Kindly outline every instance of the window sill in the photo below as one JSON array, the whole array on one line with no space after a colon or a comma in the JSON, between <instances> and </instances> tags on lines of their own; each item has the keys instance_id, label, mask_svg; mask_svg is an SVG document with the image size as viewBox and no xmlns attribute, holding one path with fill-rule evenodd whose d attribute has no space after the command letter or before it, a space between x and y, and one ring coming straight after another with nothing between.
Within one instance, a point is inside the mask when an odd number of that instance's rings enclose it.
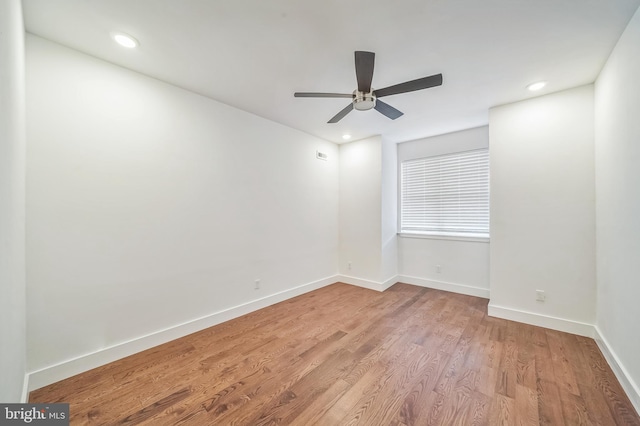
<instances>
[{"instance_id":1,"label":"window sill","mask_svg":"<svg viewBox=\"0 0 640 426\"><path fill-rule=\"evenodd\" d=\"M460 234L447 234L425 233L416 233L418 232L410 233L406 232L402 232L397 235L403 238L434 239L440 240L463 241L471 242L490 243L490 236L472 236Z\"/></svg>"}]
</instances>

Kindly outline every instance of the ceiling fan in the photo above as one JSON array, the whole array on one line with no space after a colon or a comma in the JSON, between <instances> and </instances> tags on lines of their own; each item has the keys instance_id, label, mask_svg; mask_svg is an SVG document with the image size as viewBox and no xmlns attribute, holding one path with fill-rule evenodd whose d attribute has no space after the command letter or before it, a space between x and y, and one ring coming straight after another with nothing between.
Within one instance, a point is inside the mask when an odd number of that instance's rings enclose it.
<instances>
[{"instance_id":1,"label":"ceiling fan","mask_svg":"<svg viewBox=\"0 0 640 426\"><path fill-rule=\"evenodd\" d=\"M369 110L373 108L394 121L404 113L378 99L381 97L420 90L437 86L442 85L442 74L438 74L398 84L381 89L375 90L371 88L374 67L375 53L363 51L355 51L355 68L358 87L352 94L305 92L294 92L294 97L340 98L351 98L352 102L327 122L330 123L336 123L346 116L350 112L354 109L361 111Z\"/></svg>"}]
</instances>

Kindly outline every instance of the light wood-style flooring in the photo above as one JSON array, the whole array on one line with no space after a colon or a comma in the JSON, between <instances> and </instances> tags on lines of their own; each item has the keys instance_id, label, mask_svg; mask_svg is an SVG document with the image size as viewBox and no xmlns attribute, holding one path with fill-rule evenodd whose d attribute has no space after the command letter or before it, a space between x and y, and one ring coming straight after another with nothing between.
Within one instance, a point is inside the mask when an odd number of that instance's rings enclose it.
<instances>
[{"instance_id":1,"label":"light wood-style flooring","mask_svg":"<svg viewBox=\"0 0 640 426\"><path fill-rule=\"evenodd\" d=\"M640 419L593 340L591 339L486 316L488 300L398 283L383 293L338 283L303 295L31 392L30 402L70 402L71 424L228 425L529 425L640 425Z\"/></svg>"}]
</instances>

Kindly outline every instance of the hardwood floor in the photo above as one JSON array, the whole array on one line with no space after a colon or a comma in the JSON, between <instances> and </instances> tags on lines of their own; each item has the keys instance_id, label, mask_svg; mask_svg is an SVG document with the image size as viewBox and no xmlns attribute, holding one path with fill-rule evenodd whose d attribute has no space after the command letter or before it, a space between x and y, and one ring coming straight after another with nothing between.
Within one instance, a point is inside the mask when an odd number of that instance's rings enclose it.
<instances>
[{"instance_id":1,"label":"hardwood floor","mask_svg":"<svg viewBox=\"0 0 640 426\"><path fill-rule=\"evenodd\" d=\"M640 425L640 420L593 340L582 337L486 316L488 300L398 283L383 293L343 284L334 284L31 392L30 402L70 402L71 424L228 425L538 425Z\"/></svg>"}]
</instances>

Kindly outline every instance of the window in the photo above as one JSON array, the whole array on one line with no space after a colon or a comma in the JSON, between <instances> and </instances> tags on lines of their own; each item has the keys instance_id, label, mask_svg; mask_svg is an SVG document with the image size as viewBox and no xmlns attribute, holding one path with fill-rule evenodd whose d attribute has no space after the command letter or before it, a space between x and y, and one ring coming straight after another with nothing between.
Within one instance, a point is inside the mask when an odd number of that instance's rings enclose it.
<instances>
[{"instance_id":1,"label":"window","mask_svg":"<svg viewBox=\"0 0 640 426\"><path fill-rule=\"evenodd\" d=\"M486 148L476 150L405 161L401 163L401 186L400 227L402 233L424 234L452 236L489 237L489 152Z\"/></svg>"}]
</instances>

